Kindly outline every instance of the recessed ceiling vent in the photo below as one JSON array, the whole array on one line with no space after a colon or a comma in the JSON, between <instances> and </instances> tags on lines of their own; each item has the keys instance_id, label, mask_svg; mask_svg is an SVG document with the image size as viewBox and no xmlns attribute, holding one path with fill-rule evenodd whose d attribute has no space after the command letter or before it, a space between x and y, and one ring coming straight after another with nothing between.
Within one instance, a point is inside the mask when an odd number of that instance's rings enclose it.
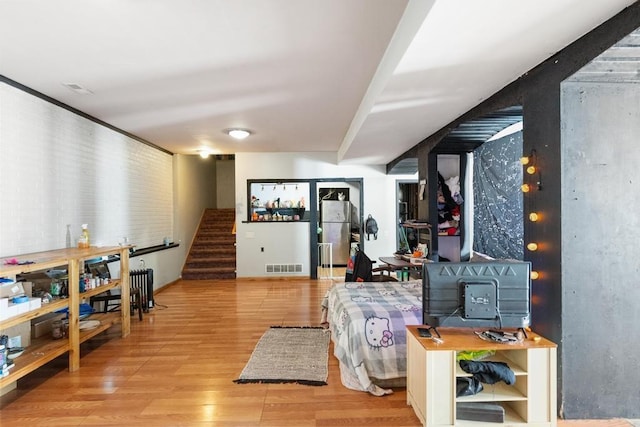
<instances>
[{"instance_id":1,"label":"recessed ceiling vent","mask_svg":"<svg viewBox=\"0 0 640 427\"><path fill-rule=\"evenodd\" d=\"M75 83L62 83L63 85L64 86L77 93L80 94L84 95L93 94L93 92L88 89L87 89L80 85Z\"/></svg>"}]
</instances>

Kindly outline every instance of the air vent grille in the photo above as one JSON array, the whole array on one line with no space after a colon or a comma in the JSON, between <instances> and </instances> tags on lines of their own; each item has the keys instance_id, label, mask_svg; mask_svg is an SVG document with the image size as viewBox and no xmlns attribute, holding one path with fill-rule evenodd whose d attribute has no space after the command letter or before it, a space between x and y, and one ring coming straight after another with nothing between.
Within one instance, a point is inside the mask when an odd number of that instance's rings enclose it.
<instances>
[{"instance_id":1,"label":"air vent grille","mask_svg":"<svg viewBox=\"0 0 640 427\"><path fill-rule=\"evenodd\" d=\"M265 264L265 272L274 274L291 273L302 273L302 264L293 264Z\"/></svg>"},{"instance_id":2,"label":"air vent grille","mask_svg":"<svg viewBox=\"0 0 640 427\"><path fill-rule=\"evenodd\" d=\"M90 90L76 83L62 83L62 85L79 94L86 95L92 94L94 93Z\"/></svg>"}]
</instances>

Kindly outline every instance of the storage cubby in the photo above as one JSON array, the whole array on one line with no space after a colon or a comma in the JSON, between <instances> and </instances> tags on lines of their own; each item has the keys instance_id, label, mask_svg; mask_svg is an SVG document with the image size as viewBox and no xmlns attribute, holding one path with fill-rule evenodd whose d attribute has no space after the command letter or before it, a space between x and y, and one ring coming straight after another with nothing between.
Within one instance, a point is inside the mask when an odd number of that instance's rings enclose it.
<instances>
[{"instance_id":1,"label":"storage cubby","mask_svg":"<svg viewBox=\"0 0 640 427\"><path fill-rule=\"evenodd\" d=\"M498 404L505 409L504 423L510 425L556 426L557 422L556 405L556 362L557 345L533 332L528 332L528 338L517 344L501 344L482 340L471 329L455 328L438 328L442 342L420 337L417 331L418 326L407 326L407 400L424 426L471 426L486 425L483 421L462 420L456 418L457 404L463 402L490 402ZM515 374L516 382L510 386L501 381L493 385L483 384L484 390L472 396L456 397L456 380L460 377L471 376L461 369L456 359L457 352L466 350L492 350L496 353L482 360L506 363Z\"/></svg>"}]
</instances>

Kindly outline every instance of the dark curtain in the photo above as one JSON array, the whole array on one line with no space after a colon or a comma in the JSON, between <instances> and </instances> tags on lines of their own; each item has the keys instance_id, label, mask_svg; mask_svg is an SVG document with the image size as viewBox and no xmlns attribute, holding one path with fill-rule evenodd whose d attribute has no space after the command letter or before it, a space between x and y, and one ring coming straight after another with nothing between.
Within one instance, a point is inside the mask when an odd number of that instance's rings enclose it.
<instances>
[{"instance_id":1,"label":"dark curtain","mask_svg":"<svg viewBox=\"0 0 640 427\"><path fill-rule=\"evenodd\" d=\"M523 196L521 191L523 168L519 160L522 155L522 132L518 132L499 139L484 143L474 151L473 189L474 193L474 236L473 249L495 258L523 260L524 253Z\"/></svg>"}]
</instances>

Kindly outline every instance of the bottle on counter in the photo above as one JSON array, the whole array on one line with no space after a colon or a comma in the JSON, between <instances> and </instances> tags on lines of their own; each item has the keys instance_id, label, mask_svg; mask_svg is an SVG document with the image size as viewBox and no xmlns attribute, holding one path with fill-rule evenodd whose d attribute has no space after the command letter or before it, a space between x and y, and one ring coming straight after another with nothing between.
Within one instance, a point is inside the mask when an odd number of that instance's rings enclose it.
<instances>
[{"instance_id":1,"label":"bottle on counter","mask_svg":"<svg viewBox=\"0 0 640 427\"><path fill-rule=\"evenodd\" d=\"M78 248L84 249L90 247L90 236L88 228L88 224L82 224L82 232L80 237L78 240Z\"/></svg>"},{"instance_id":2,"label":"bottle on counter","mask_svg":"<svg viewBox=\"0 0 640 427\"><path fill-rule=\"evenodd\" d=\"M71 238L71 229L70 231L71 224L67 224L66 233L66 246L67 248L71 248L72 247Z\"/></svg>"}]
</instances>

